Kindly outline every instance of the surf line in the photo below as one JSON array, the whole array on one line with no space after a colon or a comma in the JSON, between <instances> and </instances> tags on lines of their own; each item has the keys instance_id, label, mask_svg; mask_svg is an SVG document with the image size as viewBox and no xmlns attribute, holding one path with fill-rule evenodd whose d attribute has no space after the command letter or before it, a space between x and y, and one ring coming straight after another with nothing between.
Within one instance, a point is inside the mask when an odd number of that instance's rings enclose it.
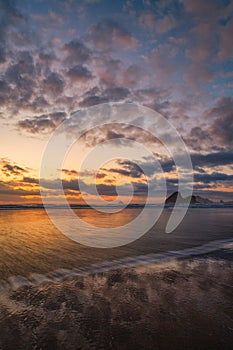
<instances>
[{"instance_id":1,"label":"surf line","mask_svg":"<svg viewBox=\"0 0 233 350\"><path fill-rule=\"evenodd\" d=\"M10 277L6 280L0 281L0 293L12 291L25 287L33 287L65 281L78 277L105 272L122 268L131 268L141 266L147 264L158 264L164 262L187 257L197 256L219 250L233 247L233 237L232 239L218 240L212 241L202 245L190 248L186 248L182 250L172 250L162 253L155 253L124 258L117 260L95 264L85 267L70 269L64 269L62 268L46 274L41 274L33 273L27 278L19 275Z\"/></svg>"}]
</instances>

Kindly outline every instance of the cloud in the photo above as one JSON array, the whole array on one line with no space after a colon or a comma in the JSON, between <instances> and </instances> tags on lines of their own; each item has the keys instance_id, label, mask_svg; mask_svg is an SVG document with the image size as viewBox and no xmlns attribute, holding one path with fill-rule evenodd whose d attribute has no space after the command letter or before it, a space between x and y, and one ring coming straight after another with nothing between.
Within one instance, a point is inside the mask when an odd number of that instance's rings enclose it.
<instances>
[{"instance_id":1,"label":"cloud","mask_svg":"<svg viewBox=\"0 0 233 350\"><path fill-rule=\"evenodd\" d=\"M147 11L142 12L142 13L139 17L139 22L141 26L148 30L153 31L156 33L166 33L170 31L175 28L178 23L177 21L171 13L164 15L160 17L156 14L156 11L147 10Z\"/></svg>"},{"instance_id":2,"label":"cloud","mask_svg":"<svg viewBox=\"0 0 233 350\"><path fill-rule=\"evenodd\" d=\"M194 150L199 151L207 149L213 146L213 140L212 136L209 131L208 128L204 127L196 126L192 128L189 134L185 139L186 144Z\"/></svg>"},{"instance_id":3,"label":"cloud","mask_svg":"<svg viewBox=\"0 0 233 350\"><path fill-rule=\"evenodd\" d=\"M116 102L125 99L130 93L128 89L124 87L120 86L113 86L108 88L103 91L102 95L108 99L108 101L111 101Z\"/></svg>"},{"instance_id":4,"label":"cloud","mask_svg":"<svg viewBox=\"0 0 233 350\"><path fill-rule=\"evenodd\" d=\"M39 61L44 65L49 66L56 61L56 56L54 52L49 52L41 51L40 53L39 51L38 57Z\"/></svg>"},{"instance_id":5,"label":"cloud","mask_svg":"<svg viewBox=\"0 0 233 350\"><path fill-rule=\"evenodd\" d=\"M9 95L11 91L11 88L9 84L4 80L0 80L0 101L2 106L6 104L9 100Z\"/></svg>"},{"instance_id":6,"label":"cloud","mask_svg":"<svg viewBox=\"0 0 233 350\"><path fill-rule=\"evenodd\" d=\"M231 201L232 203L233 197L233 191L223 191L210 189L204 190L201 186L201 190L198 191L198 187L197 186L196 194L197 194L203 197L208 198L219 201L221 199L222 199L226 201ZM205 188L207 188L206 185Z\"/></svg>"},{"instance_id":7,"label":"cloud","mask_svg":"<svg viewBox=\"0 0 233 350\"><path fill-rule=\"evenodd\" d=\"M208 173L200 174L195 174L194 176L194 180L197 182L201 182L207 184L205 183L210 183L222 181L232 181L233 179L233 175L229 175L224 173L214 172L209 174Z\"/></svg>"},{"instance_id":8,"label":"cloud","mask_svg":"<svg viewBox=\"0 0 233 350\"><path fill-rule=\"evenodd\" d=\"M22 182L24 182L28 184L39 184L39 180L35 178L29 177L25 177L24 175Z\"/></svg>"},{"instance_id":9,"label":"cloud","mask_svg":"<svg viewBox=\"0 0 233 350\"><path fill-rule=\"evenodd\" d=\"M6 62L6 56L5 49L4 48L0 46L0 64Z\"/></svg>"},{"instance_id":10,"label":"cloud","mask_svg":"<svg viewBox=\"0 0 233 350\"><path fill-rule=\"evenodd\" d=\"M49 107L50 105L49 103L43 95L39 96L36 96L30 104L29 102L27 107L31 109L32 111L37 112L43 111L44 109Z\"/></svg>"},{"instance_id":11,"label":"cloud","mask_svg":"<svg viewBox=\"0 0 233 350\"><path fill-rule=\"evenodd\" d=\"M133 49L137 46L137 41L135 37L129 32L125 29L120 26L117 22L110 20L103 20L97 24L90 27L88 34L88 42L94 47L101 50L128 50Z\"/></svg>"},{"instance_id":12,"label":"cloud","mask_svg":"<svg viewBox=\"0 0 233 350\"><path fill-rule=\"evenodd\" d=\"M133 101L152 108L166 116L173 123L190 147L195 170L205 175L205 168L210 167L222 175L226 171L218 168L233 164L231 151L233 130L232 121L233 100L230 96L230 91L233 50L231 45L233 25L233 2L216 0L144 1L140 4L134 1L124 5L134 12L122 13L122 4L117 2L114 13L109 12L112 7L103 5L104 11L102 15L112 19L99 20L98 13L96 17L97 22L93 22L93 12L97 5L84 5L85 0L78 5L71 1L65 4L59 2L37 21L41 13L36 6L31 6L30 15L20 1L2 0L0 4L1 19L0 28L0 56L1 70L0 87L1 123L10 128L17 125L18 130L33 133L35 137L49 133L75 110L106 102ZM141 130L112 125L89 134L84 139L87 145L115 138L115 145L122 146L126 138L154 146L157 141ZM163 168L168 172L174 172L174 163L169 159L161 158ZM134 174L134 169L122 164L117 170ZM20 172L16 164L11 163L5 171ZM86 8L81 19L81 7ZM30 183L30 178L25 176L25 182ZM152 169L152 164L148 161L148 169ZM135 170L135 180L140 174ZM68 173L64 176L76 176ZM77 82L79 88L74 88Z\"/></svg>"},{"instance_id":13,"label":"cloud","mask_svg":"<svg viewBox=\"0 0 233 350\"><path fill-rule=\"evenodd\" d=\"M220 48L219 53L218 55L221 60L228 59L233 57L232 39L233 25L233 17L221 28L220 37Z\"/></svg>"},{"instance_id":14,"label":"cloud","mask_svg":"<svg viewBox=\"0 0 233 350\"><path fill-rule=\"evenodd\" d=\"M35 82L33 81L33 77L35 73L34 62L32 55L27 51L23 51L18 54L17 58L17 62L9 66L6 71L4 78L7 83L12 85L12 87L17 88L16 92L18 97L29 100L33 93L35 85Z\"/></svg>"},{"instance_id":15,"label":"cloud","mask_svg":"<svg viewBox=\"0 0 233 350\"><path fill-rule=\"evenodd\" d=\"M56 97L60 94L62 94L65 86L65 83L63 77L59 74L55 72L51 72L48 77L43 80L43 87L48 95L52 95L52 96Z\"/></svg>"},{"instance_id":16,"label":"cloud","mask_svg":"<svg viewBox=\"0 0 233 350\"><path fill-rule=\"evenodd\" d=\"M100 86L104 85L106 87L110 87L114 85L119 85L123 82L122 78L123 70L124 72L124 67L123 62L119 59L114 58L110 56L109 51L108 53L104 52L100 52L98 59L95 59L96 75L98 76L99 80L99 84Z\"/></svg>"},{"instance_id":17,"label":"cloud","mask_svg":"<svg viewBox=\"0 0 233 350\"><path fill-rule=\"evenodd\" d=\"M86 97L79 103L80 107L88 107L96 105L103 103L108 102L108 101L107 97L95 95L91 96L88 96Z\"/></svg>"},{"instance_id":18,"label":"cloud","mask_svg":"<svg viewBox=\"0 0 233 350\"><path fill-rule=\"evenodd\" d=\"M24 168L18 165L13 162L9 161L8 159L2 158L0 159L1 171L5 176L9 177L10 176L16 176L23 175L23 174L28 172L28 169L26 168Z\"/></svg>"},{"instance_id":19,"label":"cloud","mask_svg":"<svg viewBox=\"0 0 233 350\"><path fill-rule=\"evenodd\" d=\"M30 196L40 197L40 191L38 190L26 190L22 188L18 188L16 189L7 184L0 181L0 190L1 200L4 200L4 202L11 202L12 200L11 196L12 197L14 197L14 202L17 201L18 201L23 197Z\"/></svg>"},{"instance_id":20,"label":"cloud","mask_svg":"<svg viewBox=\"0 0 233 350\"><path fill-rule=\"evenodd\" d=\"M152 144L158 144L159 142L152 134L134 126L117 124L108 124L101 126L103 127L93 129L82 135L81 141L84 142L87 147L92 147L99 143L109 140L112 140L113 143L119 145L117 146L124 145L128 145L128 140L132 140L136 141L145 145L147 144L151 145Z\"/></svg>"},{"instance_id":21,"label":"cloud","mask_svg":"<svg viewBox=\"0 0 233 350\"><path fill-rule=\"evenodd\" d=\"M205 171L202 168L206 167L211 168L228 165L233 165L233 152L228 150L226 151L214 152L205 154L199 153L192 153L190 154L192 163L195 170L203 172ZM175 169L175 165L173 160L168 158L162 158L160 161L162 167L165 172L173 172Z\"/></svg>"},{"instance_id":22,"label":"cloud","mask_svg":"<svg viewBox=\"0 0 233 350\"><path fill-rule=\"evenodd\" d=\"M45 115L45 114L37 116L35 116L32 118L27 118L23 120L20 120L17 124L19 129L21 129L25 130L30 133L36 134L37 133L45 134L50 132L54 130L59 124L65 120L67 116L66 112L56 112Z\"/></svg>"},{"instance_id":23,"label":"cloud","mask_svg":"<svg viewBox=\"0 0 233 350\"><path fill-rule=\"evenodd\" d=\"M120 166L120 168L112 168L108 169L108 172L113 173L117 173L123 176L125 176L133 178L141 178L143 175L144 174L141 168L137 164L130 161L124 160L118 160L117 163L118 166Z\"/></svg>"},{"instance_id":24,"label":"cloud","mask_svg":"<svg viewBox=\"0 0 233 350\"><path fill-rule=\"evenodd\" d=\"M166 15L162 18L158 19L158 21L156 23L156 31L159 33L166 33L170 31L175 28L178 24L177 20L176 20L172 14L167 14L169 15Z\"/></svg>"},{"instance_id":25,"label":"cloud","mask_svg":"<svg viewBox=\"0 0 233 350\"><path fill-rule=\"evenodd\" d=\"M128 87L135 89L135 87L140 85L143 80L147 78L147 74L145 70L141 65L137 64L132 64L126 68L127 69L122 72L122 77L120 80L122 81L122 85Z\"/></svg>"},{"instance_id":26,"label":"cloud","mask_svg":"<svg viewBox=\"0 0 233 350\"><path fill-rule=\"evenodd\" d=\"M2 167L2 170L1 170L6 176L15 175L20 175L26 171L26 170L16 165L6 164Z\"/></svg>"},{"instance_id":27,"label":"cloud","mask_svg":"<svg viewBox=\"0 0 233 350\"><path fill-rule=\"evenodd\" d=\"M102 103L111 102L117 102L125 99L129 96L130 92L127 88L120 86L113 86L102 90L102 91L99 89L91 90L91 92L97 93L94 95L89 94L91 93L87 93L84 98L80 101L79 105L82 107L87 107L95 105Z\"/></svg>"},{"instance_id":28,"label":"cloud","mask_svg":"<svg viewBox=\"0 0 233 350\"><path fill-rule=\"evenodd\" d=\"M215 149L223 147L227 148L233 144L233 98L229 97L222 97L215 102L215 106L210 108L203 112L202 116L205 121L202 126L194 126L187 137L185 137L186 143L190 146L195 150L200 150Z\"/></svg>"},{"instance_id":29,"label":"cloud","mask_svg":"<svg viewBox=\"0 0 233 350\"><path fill-rule=\"evenodd\" d=\"M206 154L199 154L197 153L191 154L191 159L194 167L198 166L199 167L211 167L229 165L233 164L233 151L227 151L229 150L226 151L214 152Z\"/></svg>"},{"instance_id":30,"label":"cloud","mask_svg":"<svg viewBox=\"0 0 233 350\"><path fill-rule=\"evenodd\" d=\"M76 65L68 70L66 74L69 79L73 82L82 82L84 83L93 78L93 76L91 72L84 66L80 65Z\"/></svg>"},{"instance_id":31,"label":"cloud","mask_svg":"<svg viewBox=\"0 0 233 350\"><path fill-rule=\"evenodd\" d=\"M212 108L207 111L207 116L212 117L210 118L215 118L210 128L210 132L220 141L225 145L228 145L233 143L233 98L231 97L223 97L218 100L216 106Z\"/></svg>"},{"instance_id":32,"label":"cloud","mask_svg":"<svg viewBox=\"0 0 233 350\"><path fill-rule=\"evenodd\" d=\"M9 0L1 0L0 3L1 22L0 25L0 40L3 45L5 45L6 44L8 32L10 28L15 26L18 24L22 23L26 20L25 19L21 12L17 7L15 1Z\"/></svg>"},{"instance_id":33,"label":"cloud","mask_svg":"<svg viewBox=\"0 0 233 350\"><path fill-rule=\"evenodd\" d=\"M80 64L82 64L90 60L91 56L91 50L80 41L76 40L72 40L64 45L63 49L66 56L66 60L71 63Z\"/></svg>"},{"instance_id":34,"label":"cloud","mask_svg":"<svg viewBox=\"0 0 233 350\"><path fill-rule=\"evenodd\" d=\"M142 12L140 16L139 17L139 22L141 26L145 28L150 30L154 30L155 28L155 23L156 21L155 17L155 13L152 11L147 10L147 11Z\"/></svg>"},{"instance_id":35,"label":"cloud","mask_svg":"<svg viewBox=\"0 0 233 350\"><path fill-rule=\"evenodd\" d=\"M159 81L160 88L165 85L166 86L171 84L173 80L174 75L177 71L178 67L181 62L175 59L178 53L177 47L172 44L166 42L166 43L159 44L157 47L152 50L151 57L149 58L149 62L148 62L153 70L153 74Z\"/></svg>"},{"instance_id":36,"label":"cloud","mask_svg":"<svg viewBox=\"0 0 233 350\"><path fill-rule=\"evenodd\" d=\"M62 169L62 171L65 175L72 176L78 176L78 172L76 170Z\"/></svg>"}]
</instances>

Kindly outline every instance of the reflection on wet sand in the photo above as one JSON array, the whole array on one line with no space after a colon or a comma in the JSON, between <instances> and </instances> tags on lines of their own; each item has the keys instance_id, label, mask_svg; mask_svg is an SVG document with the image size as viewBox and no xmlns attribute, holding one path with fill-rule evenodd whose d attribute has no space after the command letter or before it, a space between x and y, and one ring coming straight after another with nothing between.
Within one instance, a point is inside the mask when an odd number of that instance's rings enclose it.
<instances>
[{"instance_id":1,"label":"reflection on wet sand","mask_svg":"<svg viewBox=\"0 0 233 350\"><path fill-rule=\"evenodd\" d=\"M11 293L1 295L0 306L0 349L7 349L139 349L230 349L233 341L233 250L212 253L197 259L172 261L157 265L151 264L132 269L124 269L82 277L48 286L40 287L23 288Z\"/></svg>"}]
</instances>

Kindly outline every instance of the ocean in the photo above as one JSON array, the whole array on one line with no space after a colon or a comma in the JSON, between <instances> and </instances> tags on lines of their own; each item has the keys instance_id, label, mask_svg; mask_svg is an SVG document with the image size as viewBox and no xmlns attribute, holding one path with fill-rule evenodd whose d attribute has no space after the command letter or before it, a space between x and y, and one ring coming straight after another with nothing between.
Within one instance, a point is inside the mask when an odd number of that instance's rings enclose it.
<instances>
[{"instance_id":1,"label":"ocean","mask_svg":"<svg viewBox=\"0 0 233 350\"><path fill-rule=\"evenodd\" d=\"M200 246L211 241L233 239L233 208L190 208L181 224L170 234L165 233L165 227L172 210L168 208L163 210L162 215L152 229L139 239L127 245L120 247L105 249L87 247L71 240L60 232L52 223L44 209L20 209L0 210L0 280L5 280L13 276L19 276L28 277L32 274L43 274L50 273L59 269L69 269L85 267L104 262L109 262L128 257L160 253ZM84 220L80 222L80 233L90 234L84 222L103 227L115 227L126 224L140 213L140 208L126 209L117 213L102 213L92 209L74 209L75 213ZM54 209L54 214L59 216L59 220L66 220L65 210L61 209ZM149 207L143 219L147 221L147 216L153 215L154 209Z\"/></svg>"}]
</instances>

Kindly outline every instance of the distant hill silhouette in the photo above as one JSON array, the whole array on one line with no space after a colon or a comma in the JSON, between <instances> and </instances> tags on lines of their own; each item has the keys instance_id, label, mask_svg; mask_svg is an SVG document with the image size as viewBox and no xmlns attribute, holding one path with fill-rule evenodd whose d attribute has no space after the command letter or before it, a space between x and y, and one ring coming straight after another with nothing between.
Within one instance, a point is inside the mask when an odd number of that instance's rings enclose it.
<instances>
[{"instance_id":1,"label":"distant hill silhouette","mask_svg":"<svg viewBox=\"0 0 233 350\"><path fill-rule=\"evenodd\" d=\"M210 200L202 197L197 195L198 196L193 195L185 198L183 198L179 192L175 192L167 198L165 202L165 204L175 204L177 200L178 202L178 203L182 204L187 202L187 199L190 199L190 204L209 204L214 203Z\"/></svg>"}]
</instances>

